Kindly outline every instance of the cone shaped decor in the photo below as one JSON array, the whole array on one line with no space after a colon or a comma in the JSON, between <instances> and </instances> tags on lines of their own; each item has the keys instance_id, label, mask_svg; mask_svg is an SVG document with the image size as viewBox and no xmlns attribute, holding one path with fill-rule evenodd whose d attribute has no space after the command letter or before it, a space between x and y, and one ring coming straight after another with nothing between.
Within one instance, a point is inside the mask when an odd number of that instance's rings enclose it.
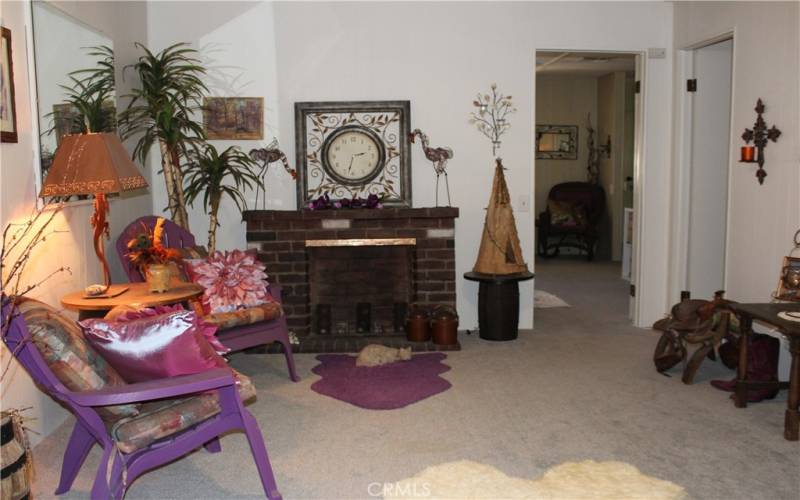
<instances>
[{"instance_id":1,"label":"cone shaped decor","mask_svg":"<svg viewBox=\"0 0 800 500\"><path fill-rule=\"evenodd\" d=\"M473 269L476 273L505 275L528 272L527 265L524 261L522 254L509 194L503 170L502 161L498 158L496 162L496 169L477 261Z\"/></svg>"}]
</instances>

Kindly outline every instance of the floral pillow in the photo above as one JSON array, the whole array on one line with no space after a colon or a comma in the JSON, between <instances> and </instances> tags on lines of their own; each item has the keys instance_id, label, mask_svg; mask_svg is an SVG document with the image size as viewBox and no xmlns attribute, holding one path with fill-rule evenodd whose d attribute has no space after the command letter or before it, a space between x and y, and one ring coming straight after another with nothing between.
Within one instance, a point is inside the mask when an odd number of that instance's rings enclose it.
<instances>
[{"instance_id":1,"label":"floral pillow","mask_svg":"<svg viewBox=\"0 0 800 500\"><path fill-rule=\"evenodd\" d=\"M564 201L548 200L548 209L550 213L551 220L551 224L558 226L584 226L587 222L587 217L585 209L582 205Z\"/></svg>"},{"instance_id":2,"label":"floral pillow","mask_svg":"<svg viewBox=\"0 0 800 500\"><path fill-rule=\"evenodd\" d=\"M236 250L223 252L217 251L205 259L194 259L186 261L193 282L198 284L205 289L202 298L203 307L207 314L212 314L235 311L239 309L261 305L272 300L267 291L267 285L265 267L261 262L257 260L255 252Z\"/></svg>"}]
</instances>

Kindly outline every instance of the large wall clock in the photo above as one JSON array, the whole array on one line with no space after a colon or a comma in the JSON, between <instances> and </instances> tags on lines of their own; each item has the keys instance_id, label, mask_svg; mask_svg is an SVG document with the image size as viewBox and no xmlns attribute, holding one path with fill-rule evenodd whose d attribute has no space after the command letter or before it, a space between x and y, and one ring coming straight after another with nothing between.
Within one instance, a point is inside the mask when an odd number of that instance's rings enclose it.
<instances>
[{"instance_id":1,"label":"large wall clock","mask_svg":"<svg viewBox=\"0 0 800 500\"><path fill-rule=\"evenodd\" d=\"M295 106L298 206L305 207L311 201L327 194L332 199L364 197L374 194L382 198L384 204L391 206L411 206L410 159L409 143L410 101L349 101L345 102L297 102Z\"/></svg>"}]
</instances>

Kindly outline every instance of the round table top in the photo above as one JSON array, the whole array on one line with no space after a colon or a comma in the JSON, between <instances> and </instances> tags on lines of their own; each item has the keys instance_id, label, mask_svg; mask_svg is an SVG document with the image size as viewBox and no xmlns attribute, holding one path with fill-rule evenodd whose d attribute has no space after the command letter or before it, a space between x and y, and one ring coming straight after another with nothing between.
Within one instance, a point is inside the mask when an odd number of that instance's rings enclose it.
<instances>
[{"instance_id":1,"label":"round table top","mask_svg":"<svg viewBox=\"0 0 800 500\"><path fill-rule=\"evenodd\" d=\"M500 283L526 281L534 278L535 274L527 271L526 272L503 275L495 274L488 274L473 272L468 272L464 274L464 279L475 281Z\"/></svg>"},{"instance_id":2,"label":"round table top","mask_svg":"<svg viewBox=\"0 0 800 500\"><path fill-rule=\"evenodd\" d=\"M128 287L126 291L116 296L104 298L85 298L83 290L75 291L67 294L61 298L61 303L65 308L78 311L98 311L109 310L121 305L143 306L148 307L163 305L169 305L188 300L202 295L203 287L193 283L183 283L173 286L167 291L163 293L155 293L149 292L147 283L130 283L119 285L112 285L109 291L111 295L121 287Z\"/></svg>"}]
</instances>

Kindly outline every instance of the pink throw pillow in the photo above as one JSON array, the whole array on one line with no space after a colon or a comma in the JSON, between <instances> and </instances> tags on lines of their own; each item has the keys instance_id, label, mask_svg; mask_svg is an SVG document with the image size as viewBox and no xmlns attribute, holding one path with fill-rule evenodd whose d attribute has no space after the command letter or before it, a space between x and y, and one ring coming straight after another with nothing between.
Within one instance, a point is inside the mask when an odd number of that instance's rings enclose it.
<instances>
[{"instance_id":1,"label":"pink throw pillow","mask_svg":"<svg viewBox=\"0 0 800 500\"><path fill-rule=\"evenodd\" d=\"M217 251L205 259L194 259L185 261L189 270L193 282L205 288L202 300L206 314L213 314L234 311L238 309L257 306L272 300L267 291L267 277L264 264L257 260L255 252L249 251L234 250L222 252Z\"/></svg>"},{"instance_id":2,"label":"pink throw pillow","mask_svg":"<svg viewBox=\"0 0 800 500\"><path fill-rule=\"evenodd\" d=\"M179 303L174 305L162 305L151 308L131 309L126 310L116 315L113 320L117 322L124 322L176 312L185 311L184 307ZM216 336L218 326L207 321L203 317L198 317L198 328L218 355L223 355L227 354L231 351L221 343ZM110 317L107 314L106 318Z\"/></svg>"},{"instance_id":3,"label":"pink throw pillow","mask_svg":"<svg viewBox=\"0 0 800 500\"><path fill-rule=\"evenodd\" d=\"M90 319L79 322L84 331L85 337L107 362L112 365L128 383L142 382L175 376L194 374L217 368L228 368L227 362L214 349L203 334L197 315L192 311L178 311L159 315L144 315L140 318L127 321L111 321L103 319Z\"/></svg>"}]
</instances>

